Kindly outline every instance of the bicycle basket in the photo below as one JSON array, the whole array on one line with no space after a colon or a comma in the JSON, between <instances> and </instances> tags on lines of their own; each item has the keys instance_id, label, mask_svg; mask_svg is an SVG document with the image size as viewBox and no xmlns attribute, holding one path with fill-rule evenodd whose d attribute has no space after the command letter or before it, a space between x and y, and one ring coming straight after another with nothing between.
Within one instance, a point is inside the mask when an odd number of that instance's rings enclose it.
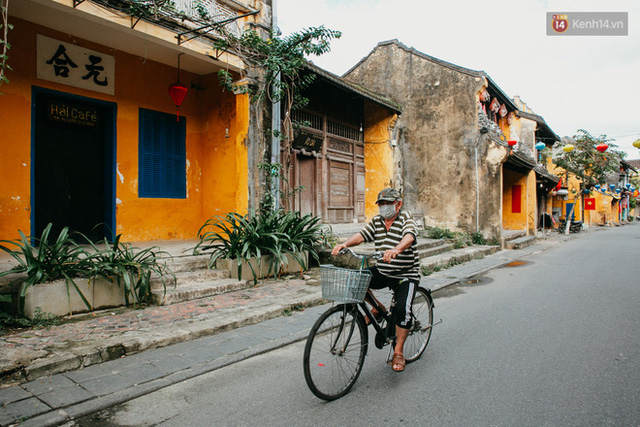
<instances>
[{"instance_id":1,"label":"bicycle basket","mask_svg":"<svg viewBox=\"0 0 640 427\"><path fill-rule=\"evenodd\" d=\"M341 268L330 265L320 265L321 273L322 297L326 299L338 302L363 302L367 290L373 274L367 270L357 270Z\"/></svg>"}]
</instances>

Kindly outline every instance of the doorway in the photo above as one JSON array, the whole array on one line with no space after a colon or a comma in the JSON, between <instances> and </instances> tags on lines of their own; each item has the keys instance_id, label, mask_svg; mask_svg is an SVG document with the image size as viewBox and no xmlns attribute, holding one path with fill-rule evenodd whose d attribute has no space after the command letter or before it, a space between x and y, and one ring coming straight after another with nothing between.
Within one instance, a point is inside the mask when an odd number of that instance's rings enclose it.
<instances>
[{"instance_id":1,"label":"doorway","mask_svg":"<svg viewBox=\"0 0 640 427\"><path fill-rule=\"evenodd\" d=\"M34 87L32 94L32 236L39 237L49 222L53 224L50 235L54 240L65 225L71 230L83 233L94 241L104 238L112 239L115 226L115 130L116 104Z\"/></svg>"}]
</instances>

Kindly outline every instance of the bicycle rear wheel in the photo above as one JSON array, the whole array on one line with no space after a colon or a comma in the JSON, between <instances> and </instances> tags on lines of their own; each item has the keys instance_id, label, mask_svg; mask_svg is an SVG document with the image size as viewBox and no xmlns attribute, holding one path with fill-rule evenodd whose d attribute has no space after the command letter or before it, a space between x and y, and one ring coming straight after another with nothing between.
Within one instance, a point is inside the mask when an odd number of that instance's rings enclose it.
<instances>
[{"instance_id":1,"label":"bicycle rear wheel","mask_svg":"<svg viewBox=\"0 0 640 427\"><path fill-rule=\"evenodd\" d=\"M422 355L426 348L430 338L433 324L433 301L431 295L426 289L419 287L416 292L412 306L413 324L410 330L404 346L404 356L407 363L415 361Z\"/></svg>"},{"instance_id":2,"label":"bicycle rear wheel","mask_svg":"<svg viewBox=\"0 0 640 427\"><path fill-rule=\"evenodd\" d=\"M325 312L315 323L310 332L305 346L303 362L305 379L309 388L317 397L329 401L343 396L350 390L360 374L366 354L368 345L368 336L365 323L355 304L342 304L334 307Z\"/></svg>"}]
</instances>

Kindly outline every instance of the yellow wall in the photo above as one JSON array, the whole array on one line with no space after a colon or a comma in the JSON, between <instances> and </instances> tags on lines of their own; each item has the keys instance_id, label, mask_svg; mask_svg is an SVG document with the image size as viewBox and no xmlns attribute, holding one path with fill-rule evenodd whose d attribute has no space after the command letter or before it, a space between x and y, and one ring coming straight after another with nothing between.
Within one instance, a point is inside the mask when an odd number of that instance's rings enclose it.
<instances>
[{"instance_id":1,"label":"yellow wall","mask_svg":"<svg viewBox=\"0 0 640 427\"><path fill-rule=\"evenodd\" d=\"M398 188L397 183L393 183L394 170L393 166L393 150L390 143L391 131L398 117L385 109L366 102L365 107L364 144L365 170L365 185L366 189L365 200L365 214L368 221L379 212L375 203L378 194L383 188L391 186Z\"/></svg>"},{"instance_id":2,"label":"yellow wall","mask_svg":"<svg viewBox=\"0 0 640 427\"><path fill-rule=\"evenodd\" d=\"M581 198L580 189L581 180L574 175L570 173L567 181L567 174L565 170L556 166L549 158L547 164L547 168L549 171L562 179L562 188L568 190L567 200L563 200L565 196L553 196L553 207L561 208L561 212L560 219L566 219L566 205L574 202L573 218L577 221L583 220L582 201L584 197L592 197L594 196L584 195Z\"/></svg>"},{"instance_id":3,"label":"yellow wall","mask_svg":"<svg viewBox=\"0 0 640 427\"><path fill-rule=\"evenodd\" d=\"M176 69L168 66L78 39L16 18L12 18L10 65L14 69L6 74L11 83L1 86L0 105L0 122L3 128L0 154L0 238L16 238L18 229L30 234L31 124L31 89L35 86L117 103L116 136L117 155L116 190L116 229L127 241L142 241L160 239L185 239L194 238L200 226L213 214L224 214L230 211L246 211L248 205L246 136L249 118L247 97L222 92L215 75L202 77L181 71L180 80L190 89L179 111L187 120L186 150L187 162L187 199L155 199L138 197L138 123L139 107L174 114L176 110L167 92L168 86L176 81ZM72 43L113 56L116 62L115 96L36 79L36 34L42 34L68 43ZM189 83L197 83L206 89L194 90ZM225 138L225 128L229 128L229 138Z\"/></svg>"},{"instance_id":4,"label":"yellow wall","mask_svg":"<svg viewBox=\"0 0 640 427\"><path fill-rule=\"evenodd\" d=\"M503 222L502 227L506 230L524 230L528 233L532 233L536 227L536 190L535 171L530 171L526 175L503 168ZM521 189L520 200L520 213L513 212L513 199L514 195L512 190L514 185L519 185Z\"/></svg>"}]
</instances>

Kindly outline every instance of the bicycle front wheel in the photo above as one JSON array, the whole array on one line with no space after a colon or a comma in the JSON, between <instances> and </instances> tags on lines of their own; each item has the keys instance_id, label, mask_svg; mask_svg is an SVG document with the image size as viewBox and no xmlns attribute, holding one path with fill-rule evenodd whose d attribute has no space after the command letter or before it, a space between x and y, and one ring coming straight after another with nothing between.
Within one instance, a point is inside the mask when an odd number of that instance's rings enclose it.
<instances>
[{"instance_id":1,"label":"bicycle front wheel","mask_svg":"<svg viewBox=\"0 0 640 427\"><path fill-rule=\"evenodd\" d=\"M431 295L426 289L419 287L416 292L412 306L413 323L408 336L405 342L404 349L404 356L407 363L415 361L422 355L426 348L430 338L433 324L433 301Z\"/></svg>"},{"instance_id":2,"label":"bicycle front wheel","mask_svg":"<svg viewBox=\"0 0 640 427\"><path fill-rule=\"evenodd\" d=\"M307 339L303 359L305 380L312 393L322 399L329 401L342 397L351 389L360 374L367 351L368 342L366 325L355 304L341 304L330 309L321 315L312 328Z\"/></svg>"}]
</instances>

